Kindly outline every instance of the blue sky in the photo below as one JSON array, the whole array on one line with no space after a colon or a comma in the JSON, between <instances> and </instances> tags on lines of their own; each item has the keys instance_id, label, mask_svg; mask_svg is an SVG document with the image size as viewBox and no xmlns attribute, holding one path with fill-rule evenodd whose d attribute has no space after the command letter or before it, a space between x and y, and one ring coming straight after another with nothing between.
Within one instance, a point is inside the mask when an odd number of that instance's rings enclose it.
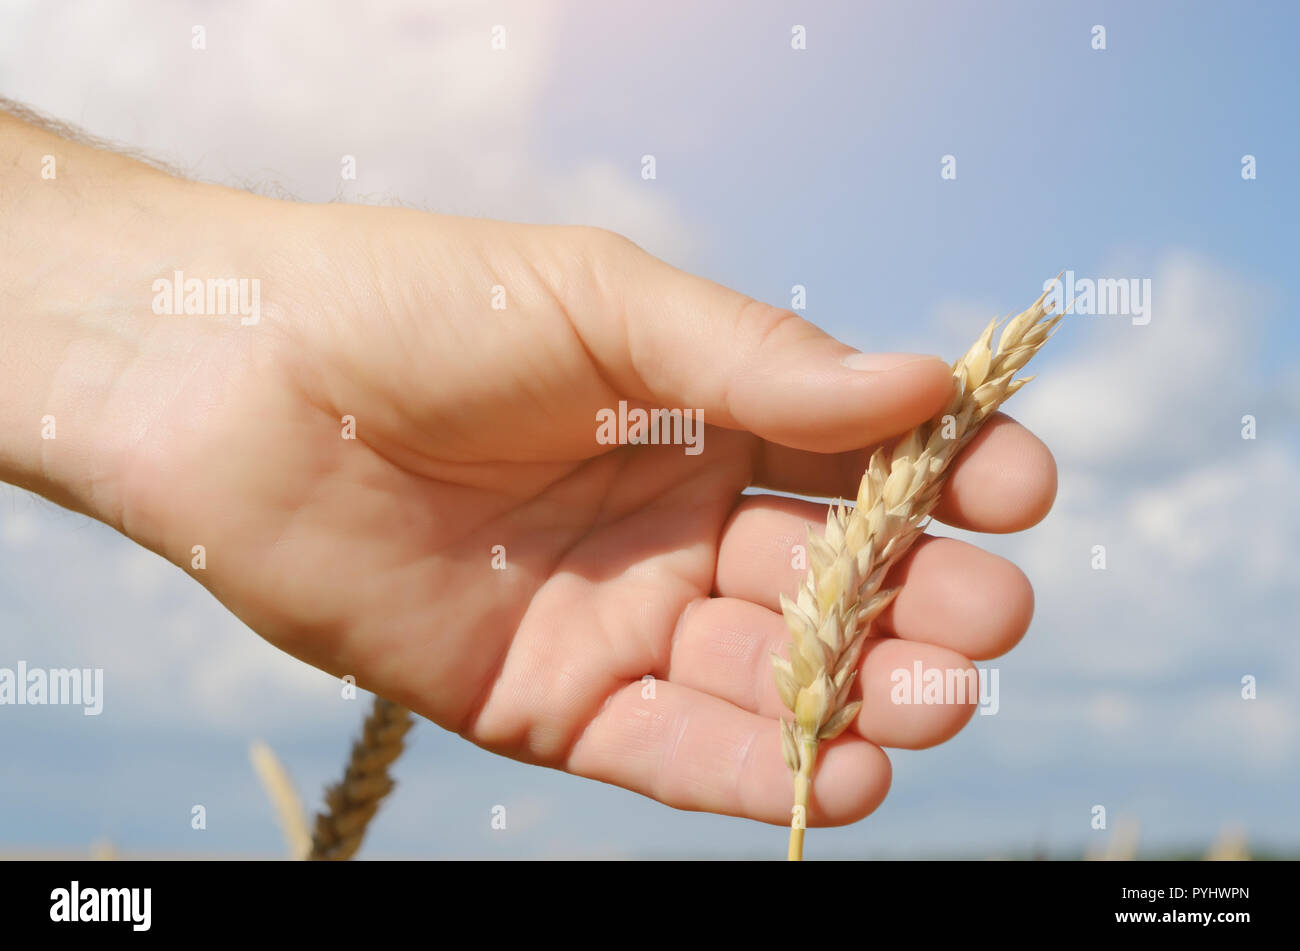
<instances>
[{"instance_id":1,"label":"blue sky","mask_svg":"<svg viewBox=\"0 0 1300 951\"><path fill-rule=\"evenodd\" d=\"M856 347L959 354L989 317L1022 309L1055 273L1152 280L1151 324L1115 317L1070 317L1009 411L1045 438L1062 469L1059 505L1034 531L980 542L1018 562L1036 585L1037 611L1029 636L999 667L1002 709L936 750L892 753L895 783L884 807L858 825L809 834L810 856L998 855L1038 848L1065 854L1105 844L1087 822L1094 803L1139 824L1142 849L1202 847L1227 823L1240 823L1258 848L1300 850L1300 661L1295 654L1300 461L1300 333L1292 294L1296 210L1297 8L1284 3L711 3L685 17L648 4L380 4L360 18L349 5L9 3L0 3L0 93L221 182L276 183L306 200L399 198L446 212L611 226L676 264L784 306L795 283L807 286L809 318ZM340 701L336 683L257 639L182 572L97 525L16 491L0 490L0 664L105 666L106 712L0 707L0 850L81 850L100 837L126 852L279 855L279 833L246 756L250 739L266 739L283 759L310 808L338 770L365 703ZM494 757L423 721L396 771L400 786L373 827L369 856L780 856L784 831L736 819L681 813L622 790ZM495 22L508 26L508 53L491 55L485 37ZM358 182L337 182L341 154L358 155ZM190 805L208 806L208 830L190 830ZM193 23L209 29L204 54L188 47ZM507 831L489 829L492 805L508 806ZM1241 676L1258 676L1258 700L1240 699ZM790 49L791 25L807 26L807 50ZM1258 439L1240 439L1242 415L1257 416ZM1242 155L1256 156L1258 179L1241 179ZM1095 544L1108 547L1106 571L1089 566ZM639 177L645 153L656 156L657 180ZM940 179L942 156L955 155L957 179ZM1091 49L1093 25L1106 27L1106 50Z\"/></svg>"}]
</instances>

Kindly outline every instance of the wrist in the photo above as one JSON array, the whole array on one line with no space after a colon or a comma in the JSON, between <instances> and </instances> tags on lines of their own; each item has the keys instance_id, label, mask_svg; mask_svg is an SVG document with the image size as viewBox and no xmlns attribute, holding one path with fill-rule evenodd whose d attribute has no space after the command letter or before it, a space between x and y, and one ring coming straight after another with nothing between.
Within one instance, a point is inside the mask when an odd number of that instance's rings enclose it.
<instances>
[{"instance_id":1,"label":"wrist","mask_svg":"<svg viewBox=\"0 0 1300 951\"><path fill-rule=\"evenodd\" d=\"M186 277L251 277L247 251L237 234L246 202L267 201L226 189L186 182L121 156L74 143L0 113L0 446L0 478L125 531L126 481L134 453L192 368L205 360L206 342L241 329L240 317L176 314L158 281L172 283L178 270Z\"/></svg>"}]
</instances>

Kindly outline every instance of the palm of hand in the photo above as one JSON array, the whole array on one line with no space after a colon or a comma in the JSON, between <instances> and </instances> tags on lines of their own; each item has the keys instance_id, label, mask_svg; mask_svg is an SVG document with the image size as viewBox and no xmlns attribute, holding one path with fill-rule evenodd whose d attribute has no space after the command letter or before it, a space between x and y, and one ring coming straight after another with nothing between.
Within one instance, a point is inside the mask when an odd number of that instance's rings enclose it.
<instances>
[{"instance_id":1,"label":"palm of hand","mask_svg":"<svg viewBox=\"0 0 1300 951\"><path fill-rule=\"evenodd\" d=\"M193 573L260 635L309 663L357 682L496 752L626 786L676 806L787 822L790 793L774 718L782 712L765 658L785 637L775 597L798 581L789 559L806 520L817 521L822 507L785 500L739 499L753 479L761 441L746 432L708 427L703 456L687 456L680 446L599 446L594 410L629 397L614 386L539 273L565 255L493 239L491 254L457 236L424 240L420 256L402 252L404 229L427 227L423 220L384 212L382 226L324 246L324 260L356 257L397 262L356 274L317 275L315 292L284 293L280 314L257 348L208 334L210 345L175 388L180 396L136 448L126 510L140 540L186 565L193 545L203 545L207 564ZM873 809L887 790L890 767L877 744L852 729L825 750L811 821L850 822ZM927 745L949 736L971 713L968 706L914 731L901 745ZM497 315L485 307L501 274L511 275L512 304ZM950 664L970 663L947 648L916 644L947 655ZM867 691L879 686L879 671L861 678Z\"/></svg>"}]
</instances>

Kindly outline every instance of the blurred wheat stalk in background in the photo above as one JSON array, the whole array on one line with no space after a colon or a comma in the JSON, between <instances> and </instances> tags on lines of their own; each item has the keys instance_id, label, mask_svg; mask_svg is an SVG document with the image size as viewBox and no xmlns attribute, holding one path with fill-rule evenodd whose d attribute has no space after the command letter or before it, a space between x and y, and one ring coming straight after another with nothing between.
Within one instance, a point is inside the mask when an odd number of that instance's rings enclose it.
<instances>
[{"instance_id":1,"label":"blurred wheat stalk in background","mask_svg":"<svg viewBox=\"0 0 1300 951\"><path fill-rule=\"evenodd\" d=\"M295 859L306 859L311 847L311 838L301 801L285 767L268 745L259 740L254 740L249 746L249 759L275 811L277 820L291 857Z\"/></svg>"},{"instance_id":2,"label":"blurred wheat stalk in background","mask_svg":"<svg viewBox=\"0 0 1300 951\"><path fill-rule=\"evenodd\" d=\"M385 796L392 790L394 783L389 774L389 767L400 755L404 748L404 737L413 724L412 714L405 707L376 696L371 712L364 722L362 736L353 746L343 779L326 790L326 811L318 814L310 851L306 857L312 860L347 860L359 849L367 827Z\"/></svg>"}]
</instances>

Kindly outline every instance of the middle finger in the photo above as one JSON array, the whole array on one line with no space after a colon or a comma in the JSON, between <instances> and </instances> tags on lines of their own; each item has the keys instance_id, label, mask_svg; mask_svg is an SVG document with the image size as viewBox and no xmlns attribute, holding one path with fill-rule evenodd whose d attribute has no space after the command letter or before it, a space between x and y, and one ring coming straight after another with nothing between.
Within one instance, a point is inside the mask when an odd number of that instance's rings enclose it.
<instances>
[{"instance_id":1,"label":"middle finger","mask_svg":"<svg viewBox=\"0 0 1300 951\"><path fill-rule=\"evenodd\" d=\"M1012 648L1027 631L1033 612L1033 594L1027 578L1012 562L958 540L923 536L889 573L885 586L903 586L899 595L880 617L872 634L892 634L904 639L938 645L975 659L995 658ZM802 500L768 496L745 496L722 530L713 587L718 596L747 600L779 613L779 594L794 597L807 572L806 563L807 527L820 534L824 529L827 506Z\"/></svg>"}]
</instances>

